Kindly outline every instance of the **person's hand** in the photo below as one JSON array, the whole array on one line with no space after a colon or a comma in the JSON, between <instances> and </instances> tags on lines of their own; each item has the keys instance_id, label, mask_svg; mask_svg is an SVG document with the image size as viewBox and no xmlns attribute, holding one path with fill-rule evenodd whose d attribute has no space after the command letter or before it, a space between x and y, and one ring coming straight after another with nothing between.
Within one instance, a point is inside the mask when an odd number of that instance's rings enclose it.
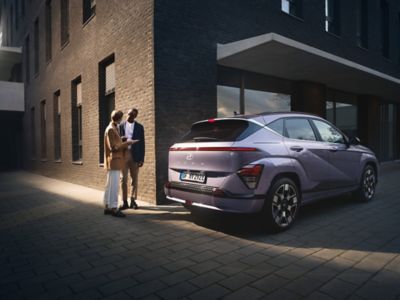
<instances>
[{"instance_id":1,"label":"person's hand","mask_svg":"<svg viewBox=\"0 0 400 300\"><path fill-rule=\"evenodd\" d=\"M140 167L144 166L143 165L143 162L139 162L138 165Z\"/></svg>"}]
</instances>

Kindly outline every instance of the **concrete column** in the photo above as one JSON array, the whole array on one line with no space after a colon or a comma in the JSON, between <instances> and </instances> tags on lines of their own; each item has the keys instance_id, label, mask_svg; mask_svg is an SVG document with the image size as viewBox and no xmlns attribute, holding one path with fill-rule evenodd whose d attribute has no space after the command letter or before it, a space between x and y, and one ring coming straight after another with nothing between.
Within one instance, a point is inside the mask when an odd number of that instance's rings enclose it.
<instances>
[{"instance_id":1,"label":"concrete column","mask_svg":"<svg viewBox=\"0 0 400 300\"><path fill-rule=\"evenodd\" d=\"M369 95L360 95L358 98L358 128L359 136L362 144L367 146L371 149L379 156L380 144L380 134L379 136L381 122L380 117L380 101L378 97Z\"/></svg>"},{"instance_id":2,"label":"concrete column","mask_svg":"<svg viewBox=\"0 0 400 300\"><path fill-rule=\"evenodd\" d=\"M320 116L325 118L326 112L326 86L322 84L312 82L304 81L299 81L294 83L293 82L292 90L291 105L293 111L312 113Z\"/></svg>"}]
</instances>

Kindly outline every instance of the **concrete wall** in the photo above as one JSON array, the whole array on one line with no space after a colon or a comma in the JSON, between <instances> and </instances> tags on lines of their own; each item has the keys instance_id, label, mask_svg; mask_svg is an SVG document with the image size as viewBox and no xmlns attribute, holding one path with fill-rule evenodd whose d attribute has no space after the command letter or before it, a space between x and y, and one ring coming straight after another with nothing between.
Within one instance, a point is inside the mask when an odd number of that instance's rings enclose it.
<instances>
[{"instance_id":1,"label":"concrete wall","mask_svg":"<svg viewBox=\"0 0 400 300\"><path fill-rule=\"evenodd\" d=\"M24 112L24 84L22 83L12 82L0 81L0 111L17 111Z\"/></svg>"}]
</instances>

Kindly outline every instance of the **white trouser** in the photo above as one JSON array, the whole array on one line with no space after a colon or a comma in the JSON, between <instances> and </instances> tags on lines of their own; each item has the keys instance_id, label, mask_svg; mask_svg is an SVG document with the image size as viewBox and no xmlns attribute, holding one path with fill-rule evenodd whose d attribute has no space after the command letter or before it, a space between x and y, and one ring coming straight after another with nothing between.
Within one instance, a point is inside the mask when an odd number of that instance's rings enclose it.
<instances>
[{"instance_id":1,"label":"white trouser","mask_svg":"<svg viewBox=\"0 0 400 300\"><path fill-rule=\"evenodd\" d=\"M105 206L108 206L108 208L117 208L118 206L119 181L120 179L120 170L108 170L107 173L107 178L104 196L103 200Z\"/></svg>"}]
</instances>

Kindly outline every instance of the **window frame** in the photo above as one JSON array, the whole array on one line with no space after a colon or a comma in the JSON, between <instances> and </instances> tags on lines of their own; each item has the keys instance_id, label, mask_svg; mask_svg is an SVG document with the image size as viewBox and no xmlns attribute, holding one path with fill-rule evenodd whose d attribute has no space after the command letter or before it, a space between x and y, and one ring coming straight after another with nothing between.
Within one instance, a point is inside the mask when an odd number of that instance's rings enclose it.
<instances>
[{"instance_id":1,"label":"window frame","mask_svg":"<svg viewBox=\"0 0 400 300\"><path fill-rule=\"evenodd\" d=\"M303 1L301 0L281 0L281 11L286 14L299 19L303 20ZM285 11L283 6L284 2L287 2L288 6L288 11Z\"/></svg>"},{"instance_id":2,"label":"window frame","mask_svg":"<svg viewBox=\"0 0 400 300\"><path fill-rule=\"evenodd\" d=\"M63 49L67 44L68 46L70 35L70 28L69 20L70 22L69 7L69 0L61 0L60 7L60 35L61 49Z\"/></svg>"},{"instance_id":3,"label":"window frame","mask_svg":"<svg viewBox=\"0 0 400 300\"><path fill-rule=\"evenodd\" d=\"M325 12L325 21L324 19L325 27L325 32L326 32L333 35L337 37L341 37L341 6L339 0L325 0L325 8L324 6ZM329 14L330 10L329 6L330 4L331 2L332 4L332 15Z\"/></svg>"},{"instance_id":4,"label":"window frame","mask_svg":"<svg viewBox=\"0 0 400 300\"><path fill-rule=\"evenodd\" d=\"M96 14L96 7L97 5L96 0L82 0L82 24L85 25L90 22L90 21Z\"/></svg>"}]
</instances>

